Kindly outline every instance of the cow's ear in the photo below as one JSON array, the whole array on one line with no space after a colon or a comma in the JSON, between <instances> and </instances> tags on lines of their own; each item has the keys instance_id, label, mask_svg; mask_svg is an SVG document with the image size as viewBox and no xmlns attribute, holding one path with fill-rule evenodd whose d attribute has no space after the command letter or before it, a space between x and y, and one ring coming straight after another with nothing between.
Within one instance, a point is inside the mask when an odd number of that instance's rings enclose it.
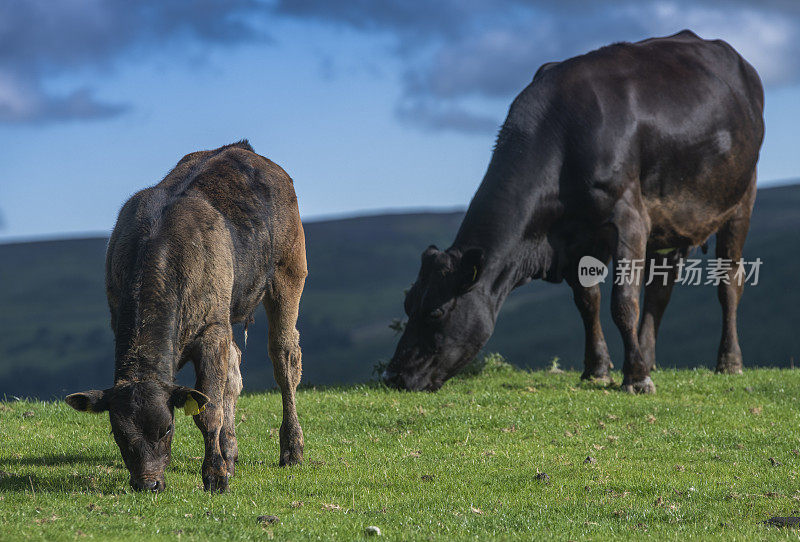
<instances>
[{"instance_id":1,"label":"cow's ear","mask_svg":"<svg viewBox=\"0 0 800 542\"><path fill-rule=\"evenodd\" d=\"M211 399L197 390L182 386L176 386L172 393L171 400L174 407L183 408L186 415L194 416L198 414L204 410L206 405Z\"/></svg>"},{"instance_id":2,"label":"cow's ear","mask_svg":"<svg viewBox=\"0 0 800 542\"><path fill-rule=\"evenodd\" d=\"M440 251L437 246L431 245L422 253L421 257L422 263L439 253Z\"/></svg>"},{"instance_id":3,"label":"cow's ear","mask_svg":"<svg viewBox=\"0 0 800 542\"><path fill-rule=\"evenodd\" d=\"M483 270L484 264L484 251L480 248L472 248L465 251L461 258L459 266L459 273L462 289L465 291L471 289L479 280Z\"/></svg>"},{"instance_id":4,"label":"cow's ear","mask_svg":"<svg viewBox=\"0 0 800 542\"><path fill-rule=\"evenodd\" d=\"M68 395L65 399L66 403L74 409L78 411L95 413L99 413L108 410L108 390L91 390L89 391L81 392Z\"/></svg>"}]
</instances>

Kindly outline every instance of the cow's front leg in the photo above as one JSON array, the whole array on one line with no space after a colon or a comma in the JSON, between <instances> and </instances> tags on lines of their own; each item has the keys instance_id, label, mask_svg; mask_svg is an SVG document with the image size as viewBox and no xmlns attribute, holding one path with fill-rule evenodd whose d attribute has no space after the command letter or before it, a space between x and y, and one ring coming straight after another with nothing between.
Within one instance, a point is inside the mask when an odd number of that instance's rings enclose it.
<instances>
[{"instance_id":1,"label":"cow's front leg","mask_svg":"<svg viewBox=\"0 0 800 542\"><path fill-rule=\"evenodd\" d=\"M625 351L622 390L633 393L655 393L655 387L650 377L650 368L645 361L641 351L637 335L637 326L639 318L639 299L644 270L644 261L648 232L644 222L633 208L622 202L623 207L618 211L617 222L618 236L614 253L615 269L611 303L612 317L621 334Z\"/></svg>"},{"instance_id":2,"label":"cow's front leg","mask_svg":"<svg viewBox=\"0 0 800 542\"><path fill-rule=\"evenodd\" d=\"M222 452L221 440L225 419L225 393L231 348L232 337L230 327L220 324L207 327L199 339L198 353L196 357L197 389L210 398L203 411L193 416L195 423L204 435L205 453L201 473L205 490L215 492L226 491L231 473Z\"/></svg>"},{"instance_id":3,"label":"cow's front leg","mask_svg":"<svg viewBox=\"0 0 800 542\"><path fill-rule=\"evenodd\" d=\"M235 471L235 464L238 459L238 447L235 430L235 424L236 404L242 388L242 380L240 370L241 352L236 344L232 341L230 347L230 353L224 398L223 428L220 437L220 448L227 467L228 474L232 477Z\"/></svg>"},{"instance_id":4,"label":"cow's front leg","mask_svg":"<svg viewBox=\"0 0 800 542\"><path fill-rule=\"evenodd\" d=\"M581 315L585 331L585 338L584 371L581 378L606 383L610 382L609 371L612 365L606 342L603 333L600 320L601 293L599 285L584 287L576 280L570 282L573 292L574 301Z\"/></svg>"}]
</instances>

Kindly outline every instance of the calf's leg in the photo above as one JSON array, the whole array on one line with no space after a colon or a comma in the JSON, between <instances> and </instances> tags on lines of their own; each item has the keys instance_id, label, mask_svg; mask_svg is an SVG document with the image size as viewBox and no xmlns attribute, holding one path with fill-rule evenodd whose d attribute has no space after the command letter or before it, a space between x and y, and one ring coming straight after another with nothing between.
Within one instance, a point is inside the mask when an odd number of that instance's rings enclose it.
<instances>
[{"instance_id":1,"label":"calf's leg","mask_svg":"<svg viewBox=\"0 0 800 542\"><path fill-rule=\"evenodd\" d=\"M645 363L651 371L656 368L656 342L659 326L664 312L669 301L676 277L677 269L674 253L667 256L660 256L648 253L647 264L643 278L646 283L645 288L643 314L638 333L638 339ZM654 273L651 282L647 283L650 278L651 270L654 264L662 266L655 269L664 274Z\"/></svg>"},{"instance_id":2,"label":"calf's leg","mask_svg":"<svg viewBox=\"0 0 800 542\"><path fill-rule=\"evenodd\" d=\"M196 388L210 398L203 411L192 418L203 434L205 447L205 454L201 472L205 490L222 492L227 489L230 473L221 446L221 436L225 422L225 392L231 354L232 333L229 325L218 324L207 327L198 340L198 350L195 360L197 379Z\"/></svg>"},{"instance_id":3,"label":"calf's leg","mask_svg":"<svg viewBox=\"0 0 800 542\"><path fill-rule=\"evenodd\" d=\"M273 280L273 287L264 302L268 317L269 333L269 353L273 366L275 378L280 388L282 397L283 417L280 429L280 466L288 466L302 463L304 442L302 429L298 420L295 402L295 393L301 377L301 350L299 344L299 333L296 328L300 298L305 280L305 254L303 250L302 257L302 266L291 268L283 268L276 270Z\"/></svg>"},{"instance_id":4,"label":"calf's leg","mask_svg":"<svg viewBox=\"0 0 800 542\"><path fill-rule=\"evenodd\" d=\"M220 435L220 449L226 465L228 474L232 477L235 471L235 464L238 459L238 446L235 431L235 417L237 400L242 389L242 380L240 370L241 352L235 342L231 341L224 400L223 426Z\"/></svg>"}]
</instances>

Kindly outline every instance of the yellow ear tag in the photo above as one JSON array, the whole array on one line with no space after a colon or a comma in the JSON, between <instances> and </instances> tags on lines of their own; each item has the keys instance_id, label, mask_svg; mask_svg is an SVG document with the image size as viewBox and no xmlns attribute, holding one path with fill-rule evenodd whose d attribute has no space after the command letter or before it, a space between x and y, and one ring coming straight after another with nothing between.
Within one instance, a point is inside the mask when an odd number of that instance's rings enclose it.
<instances>
[{"instance_id":1,"label":"yellow ear tag","mask_svg":"<svg viewBox=\"0 0 800 542\"><path fill-rule=\"evenodd\" d=\"M197 415L205 409L205 404L201 408L197 402L194 398L190 396L186 401L184 405L184 411L186 415L190 416Z\"/></svg>"},{"instance_id":2,"label":"yellow ear tag","mask_svg":"<svg viewBox=\"0 0 800 542\"><path fill-rule=\"evenodd\" d=\"M475 266L473 266L473 276L472 281L474 282L477 276L477 267Z\"/></svg>"}]
</instances>

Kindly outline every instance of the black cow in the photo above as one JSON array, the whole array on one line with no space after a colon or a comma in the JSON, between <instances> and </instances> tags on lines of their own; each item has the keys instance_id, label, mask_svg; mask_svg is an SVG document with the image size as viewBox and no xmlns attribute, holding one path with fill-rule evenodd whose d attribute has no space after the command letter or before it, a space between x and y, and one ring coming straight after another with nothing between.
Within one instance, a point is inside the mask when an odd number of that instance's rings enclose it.
<instances>
[{"instance_id":1,"label":"black cow","mask_svg":"<svg viewBox=\"0 0 800 542\"><path fill-rule=\"evenodd\" d=\"M587 254L604 262L648 259L663 253L671 276L665 285L656 280L646 287L642 322L638 332L640 279L613 285L612 316L622 335L625 351L623 390L634 392L655 392L649 371L655 362L655 336L674 281L676 265L691 247L701 245L716 231L718 257L733 260L729 282L718 287L723 313L723 331L718 356L718 372L741 373L742 359L737 337L736 312L743 284L734 277L748 228L756 191L756 165L763 136L763 89L756 71L727 42L704 40L687 30L673 36L614 44L575 58L542 66L532 81L512 103L483 182L474 197L452 246L444 252L432 246L423 253L420 272L404 303L409 321L383 379L390 385L411 390L436 390L476 355L491 335L499 311L509 291L536 278L570 284L585 326L586 343L583 378L607 380L611 361L599 321L600 286L582 288L577 277L578 260Z\"/></svg>"}]
</instances>

